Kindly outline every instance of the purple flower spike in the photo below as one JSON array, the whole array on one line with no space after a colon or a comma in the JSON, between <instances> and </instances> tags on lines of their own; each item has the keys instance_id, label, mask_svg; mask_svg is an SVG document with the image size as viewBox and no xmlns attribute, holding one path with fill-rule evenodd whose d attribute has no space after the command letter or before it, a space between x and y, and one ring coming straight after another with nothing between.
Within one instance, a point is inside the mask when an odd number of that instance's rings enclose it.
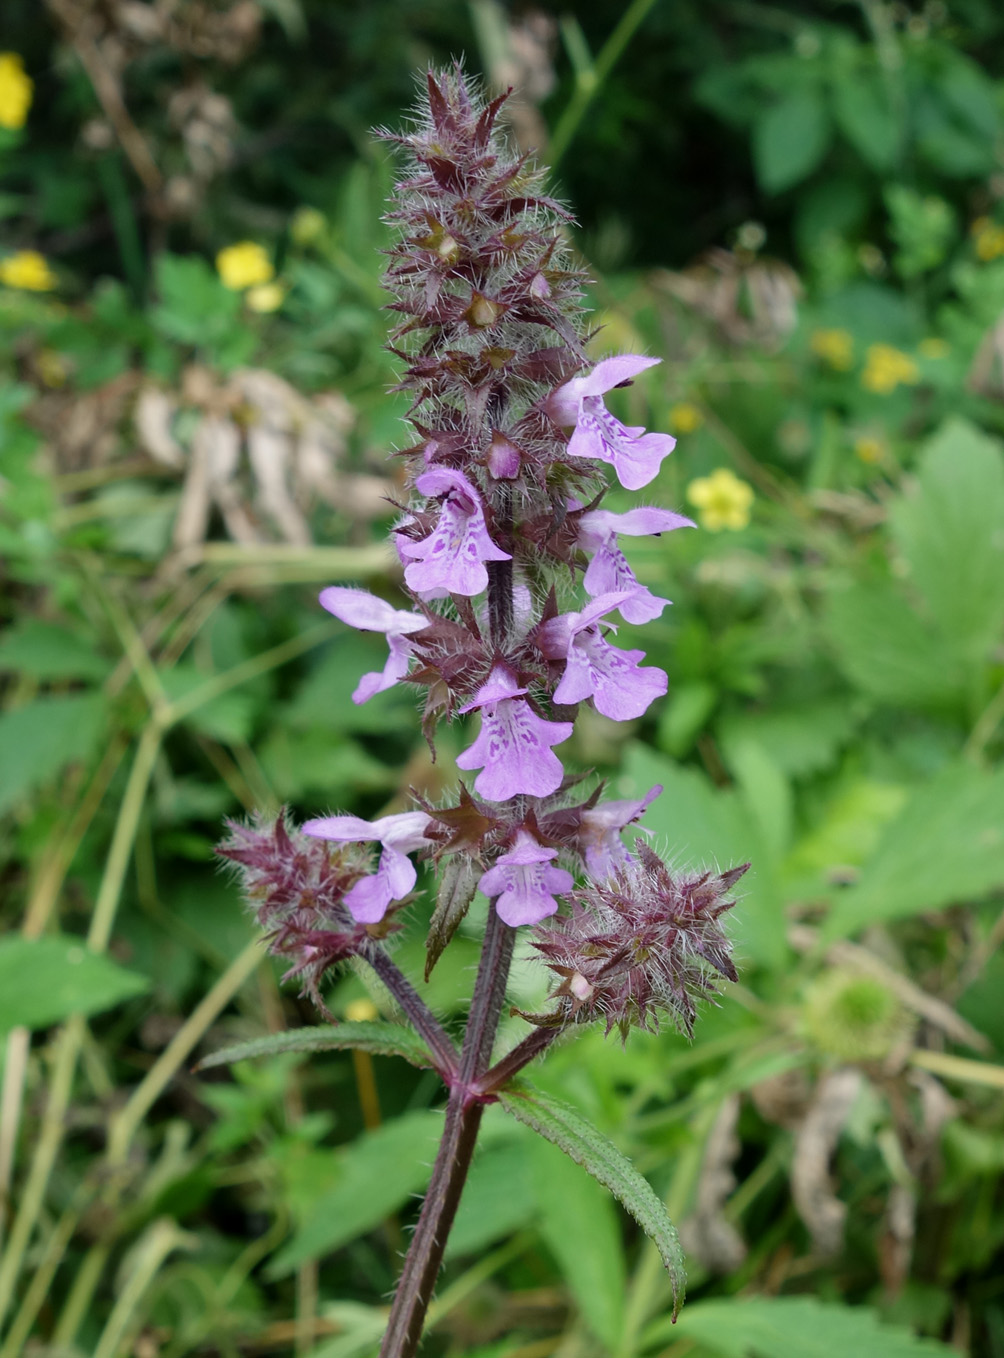
<instances>
[{"instance_id":1,"label":"purple flower spike","mask_svg":"<svg viewBox=\"0 0 1004 1358\"><path fill-rule=\"evenodd\" d=\"M535 923L555 913L559 906L554 894L572 890L573 878L568 871L550 866L550 861L557 857L557 850L544 848L527 831L520 829L517 834L515 846L508 852L500 856L493 867L480 878L479 889L489 897L498 897L495 903L498 916L511 927Z\"/></svg>"},{"instance_id":2,"label":"purple flower spike","mask_svg":"<svg viewBox=\"0 0 1004 1358\"><path fill-rule=\"evenodd\" d=\"M584 512L579 519L578 546L594 554L583 579L584 589L592 598L618 591L632 591L619 608L622 618L633 625L654 621L671 601L654 595L645 587L640 585L617 543L618 535L638 536L657 535L677 528L697 526L689 519L666 509L640 507L624 513L616 513L600 509Z\"/></svg>"},{"instance_id":3,"label":"purple flower spike","mask_svg":"<svg viewBox=\"0 0 1004 1358\"><path fill-rule=\"evenodd\" d=\"M655 785L641 799L612 801L599 804L582 812L579 835L579 846L593 880L600 883L615 874L632 856L622 842L621 833L627 826L637 821L650 804L663 790L662 785Z\"/></svg>"},{"instance_id":4,"label":"purple flower spike","mask_svg":"<svg viewBox=\"0 0 1004 1358\"><path fill-rule=\"evenodd\" d=\"M547 796L558 788L564 775L562 764L550 747L561 743L572 734L572 722L549 722L535 714L524 696L527 690L518 686L513 675L504 666L496 666L471 703L460 709L462 713L480 707L482 715L481 731L472 745L456 759L457 767L466 770L482 768L473 786L479 795L490 801L504 802L517 795Z\"/></svg>"},{"instance_id":5,"label":"purple flower spike","mask_svg":"<svg viewBox=\"0 0 1004 1358\"><path fill-rule=\"evenodd\" d=\"M418 873L406 854L431 843L424 834L431 818L424 812L407 812L383 817L371 823L354 816L336 816L313 819L303 825L302 832L313 837L342 842L378 842L383 846L377 872L356 882L344 897L344 904L358 922L370 924L381 920L391 902L403 898L415 885Z\"/></svg>"},{"instance_id":6,"label":"purple flower spike","mask_svg":"<svg viewBox=\"0 0 1004 1358\"><path fill-rule=\"evenodd\" d=\"M568 445L568 455L611 462L622 486L636 491L651 482L658 473L662 461L675 448L675 439L669 435L645 432L644 428L623 426L605 407L602 395L662 360L636 355L626 355L603 360L587 376L573 379L555 390L545 404L546 413L559 425L575 427Z\"/></svg>"},{"instance_id":7,"label":"purple flower spike","mask_svg":"<svg viewBox=\"0 0 1004 1358\"><path fill-rule=\"evenodd\" d=\"M646 654L641 651L622 651L610 645L601 634L598 623L605 614L620 608L631 596L627 592L619 591L600 596L579 613L567 613L550 620L539 629L540 647L550 659L566 659L566 668L554 695L555 702L566 704L579 702L591 697L597 710L613 720L629 720L641 716L655 699L664 695L669 687L666 672L654 667L640 669L639 664Z\"/></svg>"},{"instance_id":8,"label":"purple flower spike","mask_svg":"<svg viewBox=\"0 0 1004 1358\"><path fill-rule=\"evenodd\" d=\"M347 624L359 630L385 633L388 639L389 657L384 670L364 674L352 696L353 703L361 704L376 694L390 688L407 674L412 649L405 637L428 626L428 622L421 614L395 609L388 603L364 590L333 586L322 591L319 598L322 607Z\"/></svg>"},{"instance_id":9,"label":"purple flower spike","mask_svg":"<svg viewBox=\"0 0 1004 1358\"><path fill-rule=\"evenodd\" d=\"M427 497L445 495L436 529L422 542L412 542L398 535L398 550L403 557L415 559L404 570L407 585L423 598L437 598L455 594L470 597L487 589L488 576L484 561L510 560L512 555L495 546L489 535L480 498L475 488L463 474L452 468L437 465L430 468L416 479L416 488Z\"/></svg>"}]
</instances>

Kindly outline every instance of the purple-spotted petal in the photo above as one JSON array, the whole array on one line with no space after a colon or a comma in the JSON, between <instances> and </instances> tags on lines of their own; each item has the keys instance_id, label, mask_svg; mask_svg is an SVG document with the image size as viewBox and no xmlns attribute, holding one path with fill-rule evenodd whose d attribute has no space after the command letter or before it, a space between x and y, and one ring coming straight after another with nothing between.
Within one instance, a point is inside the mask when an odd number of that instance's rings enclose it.
<instances>
[{"instance_id":1,"label":"purple-spotted petal","mask_svg":"<svg viewBox=\"0 0 1004 1358\"><path fill-rule=\"evenodd\" d=\"M642 716L652 702L666 694L668 687L668 678L665 672L654 666L642 669L639 664L646 654L641 651L622 651L611 645L595 629L578 635L574 648L585 652L591 674L593 703L597 710L613 720L630 720Z\"/></svg>"},{"instance_id":2,"label":"purple-spotted petal","mask_svg":"<svg viewBox=\"0 0 1004 1358\"><path fill-rule=\"evenodd\" d=\"M527 694L527 689L519 686L516 678L506 666L496 664L491 671L487 680L477 691L473 700L457 710L462 714L505 699L518 697Z\"/></svg>"},{"instance_id":3,"label":"purple-spotted petal","mask_svg":"<svg viewBox=\"0 0 1004 1358\"><path fill-rule=\"evenodd\" d=\"M550 866L550 861L558 855L556 850L543 848L526 831L520 831L513 849L499 858L494 866L481 877L478 888L487 896L496 898L495 907L503 921L513 927L535 923L555 913L559 907L554 895L570 891L574 883L570 872Z\"/></svg>"},{"instance_id":4,"label":"purple-spotted petal","mask_svg":"<svg viewBox=\"0 0 1004 1358\"><path fill-rule=\"evenodd\" d=\"M475 790L489 801L502 802L518 795L546 796L558 789L563 777L563 766L550 747L561 743L571 735L573 727L571 722L549 722L537 716L522 696L487 704L483 707L481 731L472 745L457 758L457 766L463 770L483 769L474 782Z\"/></svg>"},{"instance_id":5,"label":"purple-spotted petal","mask_svg":"<svg viewBox=\"0 0 1004 1358\"><path fill-rule=\"evenodd\" d=\"M415 483L426 494L446 494L436 527L431 534L420 542L403 541L397 534L398 553L412 561L405 569L405 580L409 587L425 597L431 598L454 594L470 597L487 589L488 576L484 561L510 560L512 555L499 549L490 538L478 494L467 478L453 469L437 466L426 470Z\"/></svg>"},{"instance_id":6,"label":"purple-spotted petal","mask_svg":"<svg viewBox=\"0 0 1004 1358\"><path fill-rule=\"evenodd\" d=\"M622 592L626 595L618 610L625 621L636 624L652 621L659 616L670 601L652 594L648 588L640 585L625 557L616 544L616 539L612 538L597 548L583 578L583 585L588 595L597 597L612 592Z\"/></svg>"}]
</instances>

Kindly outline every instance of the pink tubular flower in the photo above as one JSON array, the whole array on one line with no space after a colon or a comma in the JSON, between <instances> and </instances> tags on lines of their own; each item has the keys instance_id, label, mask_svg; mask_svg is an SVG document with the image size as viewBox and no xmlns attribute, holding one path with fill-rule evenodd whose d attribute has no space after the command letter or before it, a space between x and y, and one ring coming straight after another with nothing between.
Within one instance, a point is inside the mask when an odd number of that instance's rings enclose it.
<instances>
[{"instance_id":1,"label":"pink tubular flower","mask_svg":"<svg viewBox=\"0 0 1004 1358\"><path fill-rule=\"evenodd\" d=\"M517 832L516 843L512 849L498 858L494 866L480 878L479 889L488 897L497 897L495 905L500 918L510 926L534 924L555 913L559 907L554 893L563 893L572 890L573 876L563 869L550 866L550 861L557 857L557 850L544 848L530 833L522 829Z\"/></svg>"},{"instance_id":2,"label":"pink tubular flower","mask_svg":"<svg viewBox=\"0 0 1004 1358\"><path fill-rule=\"evenodd\" d=\"M359 630L385 633L388 639L389 656L383 672L374 671L363 675L352 697L354 703L361 704L376 694L390 688L407 674L411 650L406 636L429 626L422 614L395 609L387 602L364 590L334 586L322 591L319 598L322 607L347 624Z\"/></svg>"},{"instance_id":3,"label":"pink tubular flower","mask_svg":"<svg viewBox=\"0 0 1004 1358\"><path fill-rule=\"evenodd\" d=\"M641 651L622 651L610 645L601 634L598 623L604 615L621 607L630 597L629 592L619 591L600 596L580 612L570 612L551 619L539 629L539 645L549 659L566 659L566 668L554 695L555 702L569 704L592 698L597 711L614 720L629 720L641 716L655 699L664 695L669 687L666 672L654 667L640 668L639 663L646 654Z\"/></svg>"},{"instance_id":4,"label":"pink tubular flower","mask_svg":"<svg viewBox=\"0 0 1004 1358\"><path fill-rule=\"evenodd\" d=\"M608 801L582 811L579 832L579 846L591 876L595 882L601 882L623 867L632 856L621 840L621 832L629 825L637 821L650 804L662 791L662 785L655 785L641 799Z\"/></svg>"},{"instance_id":5,"label":"pink tubular flower","mask_svg":"<svg viewBox=\"0 0 1004 1358\"><path fill-rule=\"evenodd\" d=\"M402 557L414 559L405 569L405 580L409 587L424 598L444 597L450 594L473 596L487 589L488 576L484 561L510 560L512 555L495 546L489 535L480 498L474 486L460 471L435 464L416 479L416 488L427 497L445 495L436 529L421 542L413 542L397 534L397 546Z\"/></svg>"},{"instance_id":6,"label":"pink tubular flower","mask_svg":"<svg viewBox=\"0 0 1004 1358\"><path fill-rule=\"evenodd\" d=\"M382 817L371 823L354 816L336 816L313 819L303 824L302 833L313 837L342 842L377 841L383 846L377 872L356 882L344 897L344 904L358 922L370 924L381 920L391 902L403 898L415 885L418 873L406 854L430 843L425 834L430 818L425 812L408 812Z\"/></svg>"},{"instance_id":7,"label":"pink tubular flower","mask_svg":"<svg viewBox=\"0 0 1004 1358\"><path fill-rule=\"evenodd\" d=\"M629 380L662 360L636 355L624 355L603 360L587 376L573 379L556 389L547 400L544 409L554 422L563 426L575 426L568 445L568 452L571 456L595 459L611 463L623 487L636 491L651 482L658 473L662 461L675 448L675 438L666 434L646 433L643 427L628 427L621 424L606 408L602 398L605 393Z\"/></svg>"},{"instance_id":8,"label":"pink tubular flower","mask_svg":"<svg viewBox=\"0 0 1004 1358\"><path fill-rule=\"evenodd\" d=\"M572 734L572 722L549 722L535 714L524 696L528 690L518 687L514 676L504 666L496 665L473 701L460 709L463 713L480 707L482 715L481 731L472 745L456 759L457 767L466 770L481 768L474 785L476 791L489 801L504 802L517 795L547 796L558 788L564 775L562 764L550 747L561 743Z\"/></svg>"},{"instance_id":9,"label":"pink tubular flower","mask_svg":"<svg viewBox=\"0 0 1004 1358\"><path fill-rule=\"evenodd\" d=\"M583 585L588 595L593 598L616 591L632 591L618 608L622 618L628 623L641 624L657 618L670 601L654 595L645 587L640 585L618 545L617 535L640 536L656 535L682 527L696 527L694 523L684 516L665 509L640 507L624 513L616 513L600 509L584 512L579 519L578 545L594 555L584 575Z\"/></svg>"}]
</instances>

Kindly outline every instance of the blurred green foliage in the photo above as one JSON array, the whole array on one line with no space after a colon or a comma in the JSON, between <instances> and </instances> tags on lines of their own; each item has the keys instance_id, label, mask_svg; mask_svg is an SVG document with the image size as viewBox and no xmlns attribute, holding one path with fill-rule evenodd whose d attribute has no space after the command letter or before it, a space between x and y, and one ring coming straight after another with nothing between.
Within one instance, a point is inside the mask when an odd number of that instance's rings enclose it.
<instances>
[{"instance_id":1,"label":"blurred green foliage","mask_svg":"<svg viewBox=\"0 0 1004 1358\"><path fill-rule=\"evenodd\" d=\"M400 122L423 64L464 51L469 66L527 89L513 127L561 156L555 178L576 212L600 330L595 350L646 350L665 361L623 396L624 412L680 438L652 498L697 513L708 530L629 545L638 577L676 601L641 644L672 675L669 698L639 724L582 720L573 757L628 797L664 785L645 822L681 863L755 862L734 925L743 984L701 1019L696 1040L635 1034L625 1049L591 1032L559 1048L533 1078L545 1094L577 1108L636 1163L683 1229L692 1297L677 1328L658 1256L589 1176L493 1109L452 1240L427 1351L466 1358L560 1355L831 1355L1004 1354L1002 891L1004 884L1004 207L1003 12L988 0L904 4L596 3L506 10L491 0L112 3L6 0L2 41L35 84L20 124L16 71L0 63L0 862L8 936L0 952L4 1095L0 1109L0 1356L289 1352L334 1358L372 1353L437 1132L437 1080L384 1056L290 1053L192 1076L198 1054L314 1020L257 954L248 923L210 861L223 816L273 810L382 812L411 785L434 797L454 779L449 738L430 762L408 693L390 692L357 709L348 696L382 646L323 622L313 601L320 585L356 581L394 597L395 568L383 547L403 430L379 281L391 163L368 129ZM477 906L426 987L437 1012L462 1012L478 950ZM228 288L216 257L241 241L263 250L269 276ZM387 1002L352 972L331 990L333 1011ZM419 901L399 954L419 976L429 905ZM510 997L536 1008L545 979L520 957Z\"/></svg>"}]
</instances>

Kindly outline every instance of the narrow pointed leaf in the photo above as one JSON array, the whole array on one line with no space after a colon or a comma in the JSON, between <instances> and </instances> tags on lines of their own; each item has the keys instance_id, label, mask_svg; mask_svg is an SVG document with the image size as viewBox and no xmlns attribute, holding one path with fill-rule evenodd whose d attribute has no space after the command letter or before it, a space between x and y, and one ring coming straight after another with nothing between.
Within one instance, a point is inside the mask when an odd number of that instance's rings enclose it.
<instances>
[{"instance_id":1,"label":"narrow pointed leaf","mask_svg":"<svg viewBox=\"0 0 1004 1358\"><path fill-rule=\"evenodd\" d=\"M677 1232L663 1204L647 1181L634 1166L610 1141L575 1110L526 1086L511 1086L498 1096L503 1109L556 1145L608 1189L646 1232L658 1249L671 1280L674 1299L674 1318L683 1303L685 1287L685 1267Z\"/></svg>"},{"instance_id":2,"label":"narrow pointed leaf","mask_svg":"<svg viewBox=\"0 0 1004 1358\"><path fill-rule=\"evenodd\" d=\"M256 1057L296 1051L311 1052L352 1048L379 1055L397 1055L420 1067L434 1067L434 1062L424 1043L408 1029L391 1022L343 1022L325 1027L309 1027L272 1034L224 1048L202 1059L195 1069L207 1069Z\"/></svg>"},{"instance_id":3,"label":"narrow pointed leaf","mask_svg":"<svg viewBox=\"0 0 1004 1358\"><path fill-rule=\"evenodd\" d=\"M435 909L431 919L426 943L427 955L424 975L427 982L436 963L465 916L476 893L479 874L470 860L462 855L448 861L442 870Z\"/></svg>"}]
</instances>

